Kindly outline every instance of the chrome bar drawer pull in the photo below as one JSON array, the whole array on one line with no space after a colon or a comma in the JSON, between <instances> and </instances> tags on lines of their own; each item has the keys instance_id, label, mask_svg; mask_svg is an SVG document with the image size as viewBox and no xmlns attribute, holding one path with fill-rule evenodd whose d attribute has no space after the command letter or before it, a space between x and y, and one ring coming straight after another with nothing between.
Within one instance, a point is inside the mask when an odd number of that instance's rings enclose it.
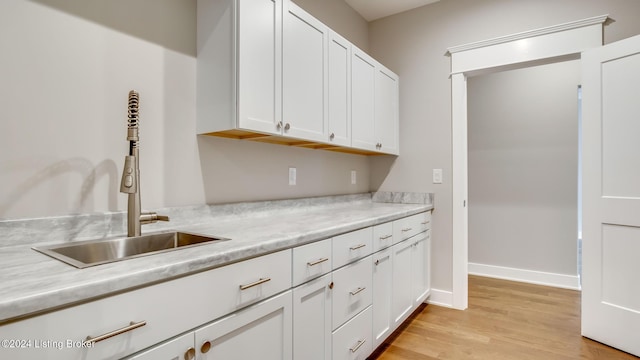
<instances>
[{"instance_id":1,"label":"chrome bar drawer pull","mask_svg":"<svg viewBox=\"0 0 640 360\"><path fill-rule=\"evenodd\" d=\"M361 244L351 247L350 246L350 250L356 250L366 246L366 244Z\"/></svg>"},{"instance_id":2,"label":"chrome bar drawer pull","mask_svg":"<svg viewBox=\"0 0 640 360\"><path fill-rule=\"evenodd\" d=\"M392 235L384 235L386 236L382 236L381 235L380 240L385 240L392 237Z\"/></svg>"},{"instance_id":3,"label":"chrome bar drawer pull","mask_svg":"<svg viewBox=\"0 0 640 360\"><path fill-rule=\"evenodd\" d=\"M327 258L322 258L312 262L308 262L307 265L311 267L327 261L330 260Z\"/></svg>"},{"instance_id":4,"label":"chrome bar drawer pull","mask_svg":"<svg viewBox=\"0 0 640 360\"><path fill-rule=\"evenodd\" d=\"M350 295L355 295L361 292L367 288L364 287L360 287L354 291L350 291Z\"/></svg>"},{"instance_id":5,"label":"chrome bar drawer pull","mask_svg":"<svg viewBox=\"0 0 640 360\"><path fill-rule=\"evenodd\" d=\"M354 353L366 342L366 339L362 339L364 340L359 340L357 344L352 348L350 348L350 350L353 354Z\"/></svg>"},{"instance_id":6,"label":"chrome bar drawer pull","mask_svg":"<svg viewBox=\"0 0 640 360\"><path fill-rule=\"evenodd\" d=\"M118 335L125 333L146 325L146 321L142 321L137 323L132 321L129 325L120 329L115 330L96 337L87 336L85 340L89 343L95 344L96 343Z\"/></svg>"},{"instance_id":7,"label":"chrome bar drawer pull","mask_svg":"<svg viewBox=\"0 0 640 360\"><path fill-rule=\"evenodd\" d=\"M425 221L420 223L423 225L425 225L430 223L430 221Z\"/></svg>"},{"instance_id":8,"label":"chrome bar drawer pull","mask_svg":"<svg viewBox=\"0 0 640 360\"><path fill-rule=\"evenodd\" d=\"M400 231L405 232L407 232L412 230L412 228L404 228Z\"/></svg>"},{"instance_id":9,"label":"chrome bar drawer pull","mask_svg":"<svg viewBox=\"0 0 640 360\"><path fill-rule=\"evenodd\" d=\"M271 278L261 278L257 281L249 284L239 286L240 290L245 290L256 286L267 282L271 280Z\"/></svg>"}]
</instances>

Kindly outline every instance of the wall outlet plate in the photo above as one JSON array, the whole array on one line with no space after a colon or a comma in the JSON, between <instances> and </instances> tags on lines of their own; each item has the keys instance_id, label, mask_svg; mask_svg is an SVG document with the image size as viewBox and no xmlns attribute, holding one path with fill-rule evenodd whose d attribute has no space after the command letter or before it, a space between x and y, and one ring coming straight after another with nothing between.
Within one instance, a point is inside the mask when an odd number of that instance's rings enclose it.
<instances>
[{"instance_id":1,"label":"wall outlet plate","mask_svg":"<svg viewBox=\"0 0 640 360\"><path fill-rule=\"evenodd\" d=\"M442 169L433 169L433 183L436 184L442 184L443 178L443 176Z\"/></svg>"},{"instance_id":2,"label":"wall outlet plate","mask_svg":"<svg viewBox=\"0 0 640 360\"><path fill-rule=\"evenodd\" d=\"M297 179L297 172L295 167L289 167L289 178L288 176L290 186L296 185Z\"/></svg>"}]
</instances>

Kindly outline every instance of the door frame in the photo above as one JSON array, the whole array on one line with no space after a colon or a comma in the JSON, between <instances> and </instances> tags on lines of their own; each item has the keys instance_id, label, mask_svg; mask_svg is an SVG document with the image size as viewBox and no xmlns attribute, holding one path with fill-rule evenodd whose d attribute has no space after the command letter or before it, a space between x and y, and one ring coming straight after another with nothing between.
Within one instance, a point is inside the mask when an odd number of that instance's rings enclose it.
<instances>
[{"instance_id":1,"label":"door frame","mask_svg":"<svg viewBox=\"0 0 640 360\"><path fill-rule=\"evenodd\" d=\"M468 307L468 174L467 107L467 77L570 60L579 59L582 51L603 45L603 27L609 23L608 14L576 21L448 48L446 55L451 57L452 115L452 261L452 308L463 310Z\"/></svg>"}]
</instances>

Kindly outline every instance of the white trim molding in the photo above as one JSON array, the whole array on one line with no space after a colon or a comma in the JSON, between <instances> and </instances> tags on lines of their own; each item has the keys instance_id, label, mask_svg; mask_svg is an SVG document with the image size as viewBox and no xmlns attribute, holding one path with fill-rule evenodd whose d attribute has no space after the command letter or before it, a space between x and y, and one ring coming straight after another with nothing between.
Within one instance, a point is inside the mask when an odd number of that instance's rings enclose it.
<instances>
[{"instance_id":1,"label":"white trim molding","mask_svg":"<svg viewBox=\"0 0 640 360\"><path fill-rule=\"evenodd\" d=\"M453 293L450 291L434 289L431 289L431 293L429 297L425 302L429 304L451 308L453 308Z\"/></svg>"},{"instance_id":2,"label":"white trim molding","mask_svg":"<svg viewBox=\"0 0 640 360\"><path fill-rule=\"evenodd\" d=\"M528 283L555 287L576 290L581 290L579 275L569 275L514 268L474 263L468 263L469 274L474 275L493 278L515 281Z\"/></svg>"},{"instance_id":3,"label":"white trim molding","mask_svg":"<svg viewBox=\"0 0 640 360\"><path fill-rule=\"evenodd\" d=\"M582 52L589 49L602 46L603 42L603 26L609 23L608 14L595 17L478 42L449 48L447 54L451 57L452 135L452 258L452 283L451 300L452 308L465 309L468 305L468 212L467 203L468 199L467 105L467 77L487 73L548 63L580 58ZM568 279L569 288L574 288L578 280ZM432 299L434 303L439 302L439 294ZM556 279L552 283L565 283Z\"/></svg>"},{"instance_id":4,"label":"white trim molding","mask_svg":"<svg viewBox=\"0 0 640 360\"><path fill-rule=\"evenodd\" d=\"M608 15L600 16L549 27L519 33L469 44L452 47L448 49L447 54L451 56L451 74L466 73L504 66L543 60L566 56L570 54L578 54L586 49L602 46L602 26L607 23Z\"/></svg>"}]
</instances>

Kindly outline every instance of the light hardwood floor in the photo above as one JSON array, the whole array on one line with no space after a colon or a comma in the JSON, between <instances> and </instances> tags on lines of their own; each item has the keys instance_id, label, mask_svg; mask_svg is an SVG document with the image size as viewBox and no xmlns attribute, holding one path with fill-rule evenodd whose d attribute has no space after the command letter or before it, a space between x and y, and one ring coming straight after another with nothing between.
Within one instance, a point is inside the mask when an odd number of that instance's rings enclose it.
<instances>
[{"instance_id":1,"label":"light hardwood floor","mask_svg":"<svg viewBox=\"0 0 640 360\"><path fill-rule=\"evenodd\" d=\"M374 353L369 359L388 360L455 359L525 360L584 359L612 360L619 359L639 359L634 356L621 352L580 336L580 292L576 291L474 276L469 276L469 307L465 312L431 305L424 305L415 312L410 319L383 344Z\"/></svg>"}]
</instances>

